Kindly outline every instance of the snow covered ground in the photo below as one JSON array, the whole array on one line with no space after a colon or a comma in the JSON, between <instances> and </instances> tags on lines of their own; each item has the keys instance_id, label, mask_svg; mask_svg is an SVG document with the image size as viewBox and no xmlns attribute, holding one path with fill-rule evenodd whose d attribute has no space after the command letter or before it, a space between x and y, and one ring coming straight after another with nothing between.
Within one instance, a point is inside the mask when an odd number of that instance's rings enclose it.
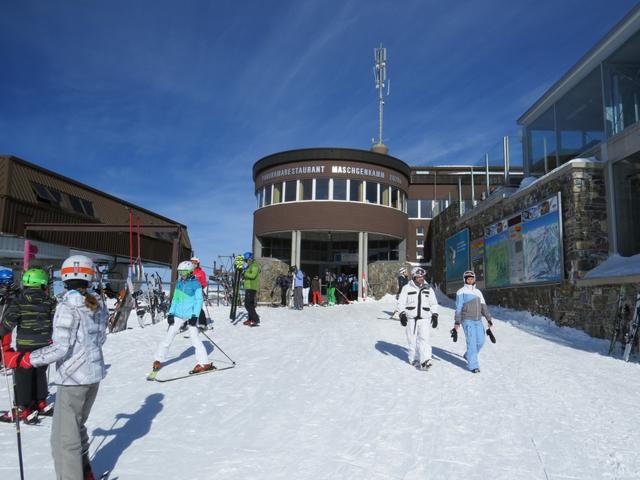
<instances>
[{"instance_id":1,"label":"snow covered ground","mask_svg":"<svg viewBox=\"0 0 640 480\"><path fill-rule=\"evenodd\" d=\"M465 369L463 336L455 345L449 336L454 311L443 307L438 330L431 330L435 364L428 372L417 371L406 363L404 329L388 317L394 306L390 296L381 301L299 311L259 308L263 326L252 328L228 322L228 308L211 308L216 328L207 334L237 363L237 368L169 383L144 381L167 324L132 329L109 337L104 349L109 368L89 421L94 471L113 470L111 479L240 479L367 479L640 479L640 408L639 364L606 357L607 343L571 329L559 329L542 318L494 307L496 344L486 343L480 358L482 373L476 376ZM27 479L55 479L49 448L50 418L40 426L23 426L22 437ZM0 429L0 475L3 480L19 479L15 429L5 424ZM171 350L177 359L160 371L164 375L186 372L195 364L189 340L179 334ZM215 348L211 356L219 368L229 363ZM0 405L8 405L5 381L0 389Z\"/></svg>"}]
</instances>

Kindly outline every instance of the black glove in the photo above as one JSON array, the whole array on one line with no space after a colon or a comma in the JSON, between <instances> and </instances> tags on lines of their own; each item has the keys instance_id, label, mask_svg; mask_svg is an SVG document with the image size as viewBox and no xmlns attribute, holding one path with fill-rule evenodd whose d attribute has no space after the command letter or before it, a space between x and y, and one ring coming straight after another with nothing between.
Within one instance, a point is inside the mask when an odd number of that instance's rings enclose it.
<instances>
[{"instance_id":1,"label":"black glove","mask_svg":"<svg viewBox=\"0 0 640 480\"><path fill-rule=\"evenodd\" d=\"M450 332L453 342L457 342L458 337L458 333L456 329L454 327Z\"/></svg>"},{"instance_id":2,"label":"black glove","mask_svg":"<svg viewBox=\"0 0 640 480\"><path fill-rule=\"evenodd\" d=\"M174 323L174 315L172 314L168 314L167 317L167 321L169 325L173 325Z\"/></svg>"},{"instance_id":3,"label":"black glove","mask_svg":"<svg viewBox=\"0 0 640 480\"><path fill-rule=\"evenodd\" d=\"M404 326L408 325L407 324L407 317L405 312L401 312L399 316L401 325Z\"/></svg>"},{"instance_id":4,"label":"black glove","mask_svg":"<svg viewBox=\"0 0 640 480\"><path fill-rule=\"evenodd\" d=\"M431 317L431 322L432 328L437 328L438 322L438 315L437 313L433 313Z\"/></svg>"},{"instance_id":5,"label":"black glove","mask_svg":"<svg viewBox=\"0 0 640 480\"><path fill-rule=\"evenodd\" d=\"M487 321L490 328L491 326L492 328L493 324L491 319L487 319Z\"/></svg>"},{"instance_id":6,"label":"black glove","mask_svg":"<svg viewBox=\"0 0 640 480\"><path fill-rule=\"evenodd\" d=\"M486 331L486 333L489 337L491 342L495 344L496 343L496 339L493 333L489 327Z\"/></svg>"},{"instance_id":7,"label":"black glove","mask_svg":"<svg viewBox=\"0 0 640 480\"><path fill-rule=\"evenodd\" d=\"M188 322L189 325L192 326L196 326L198 321L198 317L196 315L192 315Z\"/></svg>"}]
</instances>

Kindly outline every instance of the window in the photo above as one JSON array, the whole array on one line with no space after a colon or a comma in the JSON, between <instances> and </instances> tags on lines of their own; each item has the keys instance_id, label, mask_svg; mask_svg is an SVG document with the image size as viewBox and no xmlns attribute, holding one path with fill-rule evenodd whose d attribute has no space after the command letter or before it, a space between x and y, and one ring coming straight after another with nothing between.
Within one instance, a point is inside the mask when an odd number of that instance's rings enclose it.
<instances>
[{"instance_id":1,"label":"window","mask_svg":"<svg viewBox=\"0 0 640 480\"><path fill-rule=\"evenodd\" d=\"M347 179L333 179L333 200L347 200Z\"/></svg>"},{"instance_id":2,"label":"window","mask_svg":"<svg viewBox=\"0 0 640 480\"><path fill-rule=\"evenodd\" d=\"M295 201L296 197L296 187L297 181L295 180L285 181L285 196L284 201L287 202L291 202Z\"/></svg>"},{"instance_id":3,"label":"window","mask_svg":"<svg viewBox=\"0 0 640 480\"><path fill-rule=\"evenodd\" d=\"M261 208L262 206L263 192L264 188L260 189L256 192L256 196L257 208Z\"/></svg>"},{"instance_id":4,"label":"window","mask_svg":"<svg viewBox=\"0 0 640 480\"><path fill-rule=\"evenodd\" d=\"M419 236L424 236L424 227L421 226L416 228L416 235Z\"/></svg>"},{"instance_id":5,"label":"window","mask_svg":"<svg viewBox=\"0 0 640 480\"><path fill-rule=\"evenodd\" d=\"M556 159L557 150L556 147L555 118L554 107L552 106L526 129L528 142L528 148L527 161L529 174L534 175L542 175L553 169L557 166Z\"/></svg>"},{"instance_id":6,"label":"window","mask_svg":"<svg viewBox=\"0 0 640 480\"><path fill-rule=\"evenodd\" d=\"M416 259L424 259L424 248L418 248L416 251Z\"/></svg>"},{"instance_id":7,"label":"window","mask_svg":"<svg viewBox=\"0 0 640 480\"><path fill-rule=\"evenodd\" d=\"M418 218L418 200L408 200L407 207L408 218Z\"/></svg>"},{"instance_id":8,"label":"window","mask_svg":"<svg viewBox=\"0 0 640 480\"><path fill-rule=\"evenodd\" d=\"M350 180L350 201L360 202L363 201L363 181L359 180Z\"/></svg>"},{"instance_id":9,"label":"window","mask_svg":"<svg viewBox=\"0 0 640 480\"><path fill-rule=\"evenodd\" d=\"M281 203L282 201L282 194L283 184L280 182L273 184L272 204Z\"/></svg>"},{"instance_id":10,"label":"window","mask_svg":"<svg viewBox=\"0 0 640 480\"><path fill-rule=\"evenodd\" d=\"M618 252L621 256L632 256L640 253L640 224L637 220L640 209L640 167L640 156L630 157L617 162L613 166L613 175L615 203Z\"/></svg>"},{"instance_id":11,"label":"window","mask_svg":"<svg viewBox=\"0 0 640 480\"><path fill-rule=\"evenodd\" d=\"M416 244L417 247L419 248L423 248L424 246L424 239L417 239Z\"/></svg>"},{"instance_id":12,"label":"window","mask_svg":"<svg viewBox=\"0 0 640 480\"><path fill-rule=\"evenodd\" d=\"M428 219L432 218L433 214L433 202L430 200L421 200L420 203L420 218Z\"/></svg>"},{"instance_id":13,"label":"window","mask_svg":"<svg viewBox=\"0 0 640 480\"><path fill-rule=\"evenodd\" d=\"M300 187L298 196L298 200L312 200L312 195L313 179L304 179L300 181Z\"/></svg>"},{"instance_id":14,"label":"window","mask_svg":"<svg viewBox=\"0 0 640 480\"><path fill-rule=\"evenodd\" d=\"M315 200L328 200L329 196L329 179L323 178L317 178L316 181L316 191Z\"/></svg>"},{"instance_id":15,"label":"window","mask_svg":"<svg viewBox=\"0 0 640 480\"><path fill-rule=\"evenodd\" d=\"M391 205L392 207L397 209L400 207L399 190L397 187L391 187Z\"/></svg>"},{"instance_id":16,"label":"window","mask_svg":"<svg viewBox=\"0 0 640 480\"><path fill-rule=\"evenodd\" d=\"M58 206L60 205L62 198L62 194L58 191L50 187L47 187L41 184L33 182L32 187L36 196L38 201L40 202Z\"/></svg>"},{"instance_id":17,"label":"window","mask_svg":"<svg viewBox=\"0 0 640 480\"><path fill-rule=\"evenodd\" d=\"M266 206L267 206L271 204L272 194L272 185L268 185L265 187L264 204Z\"/></svg>"},{"instance_id":18,"label":"window","mask_svg":"<svg viewBox=\"0 0 640 480\"><path fill-rule=\"evenodd\" d=\"M68 194L69 201L71 206L75 213L77 213L93 217L95 216L93 206L91 202L80 198L73 195Z\"/></svg>"},{"instance_id":19,"label":"window","mask_svg":"<svg viewBox=\"0 0 640 480\"><path fill-rule=\"evenodd\" d=\"M380 185L381 204L385 206L390 206L390 187L386 185Z\"/></svg>"},{"instance_id":20,"label":"window","mask_svg":"<svg viewBox=\"0 0 640 480\"><path fill-rule=\"evenodd\" d=\"M366 182L366 202L369 203L378 203L378 184L373 182Z\"/></svg>"}]
</instances>

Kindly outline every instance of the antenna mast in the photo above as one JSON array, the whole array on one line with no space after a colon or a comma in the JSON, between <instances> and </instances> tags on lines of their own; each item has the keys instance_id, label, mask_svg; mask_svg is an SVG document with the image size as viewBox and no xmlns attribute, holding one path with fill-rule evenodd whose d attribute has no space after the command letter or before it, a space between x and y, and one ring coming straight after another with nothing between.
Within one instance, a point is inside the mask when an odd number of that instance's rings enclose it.
<instances>
[{"instance_id":1,"label":"antenna mast","mask_svg":"<svg viewBox=\"0 0 640 480\"><path fill-rule=\"evenodd\" d=\"M383 113L384 107L385 85L386 83L387 87L386 95L389 95L389 82L387 82L386 64L387 60L387 52L385 47L384 49L380 43L380 47L374 49L374 58L375 62L374 71L376 89L378 90L379 114L379 132L378 143L373 146L372 150L387 154L388 150L383 142Z\"/></svg>"}]
</instances>

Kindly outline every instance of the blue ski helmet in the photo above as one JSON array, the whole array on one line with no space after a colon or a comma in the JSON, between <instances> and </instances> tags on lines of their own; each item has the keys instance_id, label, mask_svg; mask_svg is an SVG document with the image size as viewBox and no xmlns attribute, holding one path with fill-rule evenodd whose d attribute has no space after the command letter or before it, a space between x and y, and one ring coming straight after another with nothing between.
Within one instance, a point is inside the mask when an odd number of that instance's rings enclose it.
<instances>
[{"instance_id":1,"label":"blue ski helmet","mask_svg":"<svg viewBox=\"0 0 640 480\"><path fill-rule=\"evenodd\" d=\"M243 257L245 261L246 261L253 258L253 253L248 251L243 254Z\"/></svg>"},{"instance_id":2,"label":"blue ski helmet","mask_svg":"<svg viewBox=\"0 0 640 480\"><path fill-rule=\"evenodd\" d=\"M9 269L2 269L4 270L0 270L0 285L10 285L14 283L14 278L13 271Z\"/></svg>"}]
</instances>

